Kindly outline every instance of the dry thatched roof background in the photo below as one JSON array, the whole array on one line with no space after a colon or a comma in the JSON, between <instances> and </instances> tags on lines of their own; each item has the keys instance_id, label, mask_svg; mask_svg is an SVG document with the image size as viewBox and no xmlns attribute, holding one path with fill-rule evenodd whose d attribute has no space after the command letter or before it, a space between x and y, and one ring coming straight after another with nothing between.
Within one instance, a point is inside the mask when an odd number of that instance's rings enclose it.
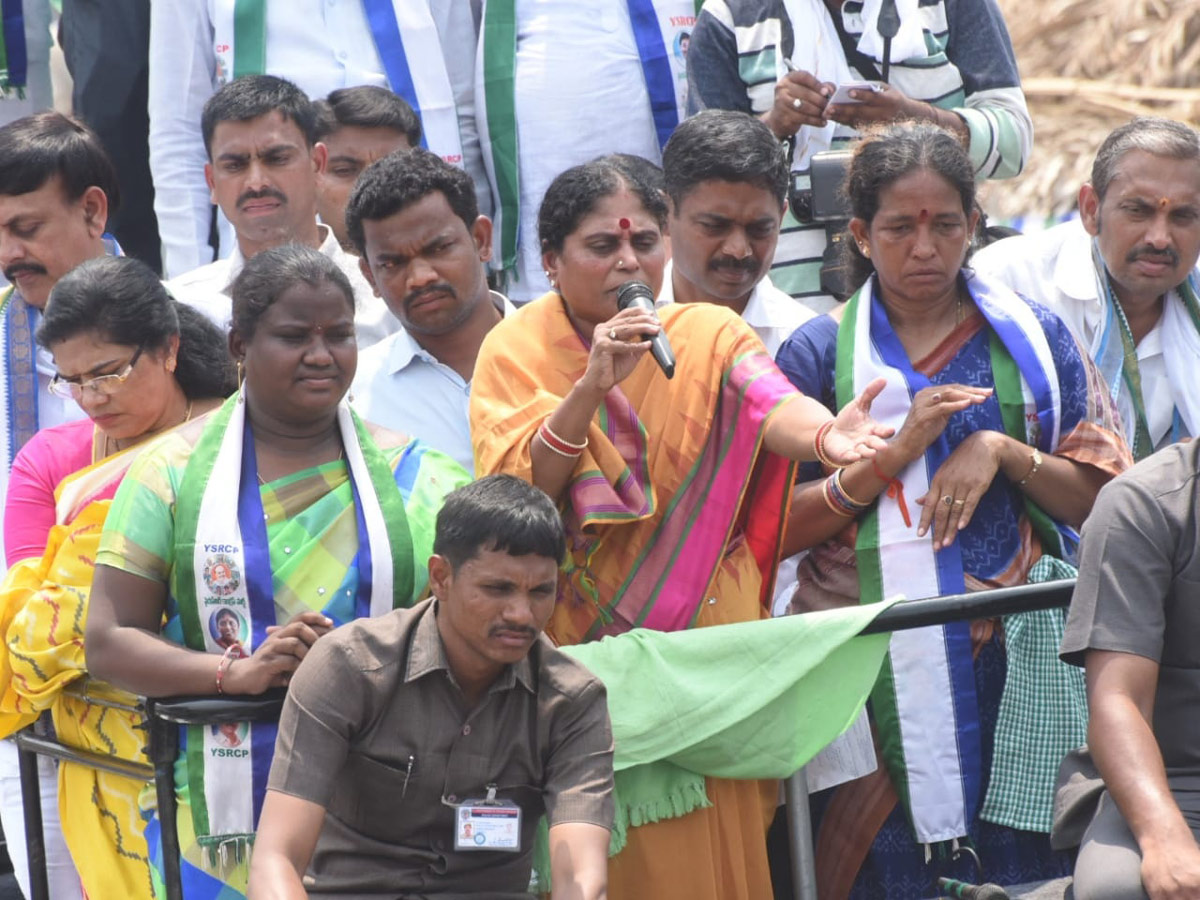
<instances>
[{"instance_id":1,"label":"dry thatched roof background","mask_svg":"<svg viewBox=\"0 0 1200 900\"><path fill-rule=\"evenodd\" d=\"M992 218L1025 215L1058 215L1073 208L1079 185L1088 178L1096 148L1111 130L1139 113L1161 115L1200 125L1200 2L1196 0L998 0L1010 31L1035 129L1033 155L1024 172L1015 179L985 184L981 199Z\"/></svg>"}]
</instances>

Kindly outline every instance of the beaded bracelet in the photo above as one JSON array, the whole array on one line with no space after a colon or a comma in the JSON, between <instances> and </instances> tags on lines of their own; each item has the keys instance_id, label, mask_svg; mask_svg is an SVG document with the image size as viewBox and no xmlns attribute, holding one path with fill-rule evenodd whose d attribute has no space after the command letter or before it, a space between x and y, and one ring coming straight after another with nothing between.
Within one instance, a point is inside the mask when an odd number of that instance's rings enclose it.
<instances>
[{"instance_id":1,"label":"beaded bracelet","mask_svg":"<svg viewBox=\"0 0 1200 900\"><path fill-rule=\"evenodd\" d=\"M825 467L831 469L837 469L844 468L844 464L838 463L832 460L825 451L824 442L827 435L834 425L834 419L829 419L818 428L814 438L814 454L818 462Z\"/></svg>"},{"instance_id":2,"label":"beaded bracelet","mask_svg":"<svg viewBox=\"0 0 1200 900\"><path fill-rule=\"evenodd\" d=\"M841 470L836 470L826 481L826 492L833 504L842 510L844 515L851 516L857 516L869 507L871 503L861 503L850 497L841 484Z\"/></svg>"},{"instance_id":3,"label":"beaded bracelet","mask_svg":"<svg viewBox=\"0 0 1200 900\"><path fill-rule=\"evenodd\" d=\"M831 475L824 480L822 484L822 496L826 505L832 512L840 517L851 519L858 517L856 512L845 506L839 504L833 491L832 486L834 476Z\"/></svg>"},{"instance_id":4,"label":"beaded bracelet","mask_svg":"<svg viewBox=\"0 0 1200 900\"><path fill-rule=\"evenodd\" d=\"M227 648L218 665L215 676L215 682L217 694L224 695L223 684L224 675L231 669L233 661L243 658L244 652L239 643L235 643Z\"/></svg>"},{"instance_id":5,"label":"beaded bracelet","mask_svg":"<svg viewBox=\"0 0 1200 900\"><path fill-rule=\"evenodd\" d=\"M546 447L555 453L565 458L574 459L580 457L587 444L577 445L564 441L552 432L544 420L538 430L537 435Z\"/></svg>"}]
</instances>

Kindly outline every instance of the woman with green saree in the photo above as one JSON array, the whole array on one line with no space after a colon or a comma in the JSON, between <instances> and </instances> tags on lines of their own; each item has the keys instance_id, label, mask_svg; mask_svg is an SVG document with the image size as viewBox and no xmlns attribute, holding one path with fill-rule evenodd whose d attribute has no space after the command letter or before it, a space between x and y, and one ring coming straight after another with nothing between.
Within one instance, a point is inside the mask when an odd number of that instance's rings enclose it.
<instances>
[{"instance_id":1,"label":"woman with green saree","mask_svg":"<svg viewBox=\"0 0 1200 900\"><path fill-rule=\"evenodd\" d=\"M135 463L118 492L102 536L87 632L88 665L96 675L142 695L256 694L285 685L313 642L348 619L409 605L424 593L435 518L444 495L470 478L454 461L408 438L363 424L344 401L356 367L353 293L345 277L324 255L290 245L262 253L250 260L232 287L234 313L229 346L245 372L243 387L202 428L184 429L157 444ZM184 893L188 899L241 897L246 889L246 856L261 806L275 738L273 725L233 723L218 728L185 728L177 768ZM158 844L158 820L152 817L146 833L152 848Z\"/></svg>"}]
</instances>

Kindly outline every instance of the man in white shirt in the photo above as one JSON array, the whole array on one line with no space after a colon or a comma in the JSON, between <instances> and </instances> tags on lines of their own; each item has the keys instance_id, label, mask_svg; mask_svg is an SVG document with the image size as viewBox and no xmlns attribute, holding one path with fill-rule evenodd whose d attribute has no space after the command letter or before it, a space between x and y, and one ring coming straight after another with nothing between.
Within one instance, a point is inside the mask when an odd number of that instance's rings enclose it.
<instances>
[{"instance_id":1,"label":"man in white shirt","mask_svg":"<svg viewBox=\"0 0 1200 900\"><path fill-rule=\"evenodd\" d=\"M451 163L465 166L485 194L487 185L474 124L474 77L476 21L469 2L458 0L156 0L151 5L149 79L150 161L155 184L155 208L163 240L165 273L171 278L212 260L209 238L212 209L202 175L204 151L199 125L202 106L215 90L236 77L253 74L274 74L295 82L313 99L339 88L365 84L390 87L413 105L422 121L428 147ZM232 232L222 227L220 257L232 251Z\"/></svg>"},{"instance_id":2,"label":"man in white shirt","mask_svg":"<svg viewBox=\"0 0 1200 900\"><path fill-rule=\"evenodd\" d=\"M0 127L0 270L11 286L0 292L0 343L4 353L0 368L0 452L4 474L0 481L0 510L3 506L13 457L37 430L84 417L78 404L49 393L48 384L56 372L52 355L35 344L34 334L53 286L61 277L85 260L120 251L115 242L105 234L108 215L120 203L116 173L97 136L81 123L55 112L43 112ZM79 881L59 828L55 767L47 758L40 766L47 865L51 896L70 899L81 897ZM29 883L16 749L10 741L0 741L0 819L18 878L27 895Z\"/></svg>"},{"instance_id":3,"label":"man in white shirt","mask_svg":"<svg viewBox=\"0 0 1200 900\"><path fill-rule=\"evenodd\" d=\"M359 175L371 163L400 149L419 147L422 133L420 121L409 105L400 97L388 89L374 86L358 86L333 91L323 100L317 101L317 139L327 147L327 164L318 177L317 205L321 221L332 229L343 249L352 254L356 252L346 233L345 210L349 196Z\"/></svg>"},{"instance_id":4,"label":"man in white shirt","mask_svg":"<svg viewBox=\"0 0 1200 900\"><path fill-rule=\"evenodd\" d=\"M206 313L220 327L228 327L231 311L230 286L247 259L264 250L295 242L315 248L339 264L355 289L357 342L360 348L367 347L401 327L374 295L360 273L356 258L344 252L330 227L317 223L317 179L326 166L327 148L315 140L317 111L311 101L291 82L265 74L238 79L222 87L205 105L201 126L210 161L203 171L214 201L234 225L238 245L228 259L219 260L175 278L167 284L178 299Z\"/></svg>"},{"instance_id":5,"label":"man in white shirt","mask_svg":"<svg viewBox=\"0 0 1200 900\"><path fill-rule=\"evenodd\" d=\"M349 233L359 252L362 271L405 328L361 354L351 393L363 418L416 437L455 458L470 472L474 467L468 412L470 386L478 351L485 336L513 308L505 297L488 289L485 265L491 257L492 223L479 213L471 178L431 153L419 149L397 152L371 165L360 178L348 203L346 218Z\"/></svg>"},{"instance_id":6,"label":"man in white shirt","mask_svg":"<svg viewBox=\"0 0 1200 900\"><path fill-rule=\"evenodd\" d=\"M696 21L694 0L488 0L483 9L476 74L476 118L484 157L493 190L495 268L505 271L509 296L519 305L548 292L537 228L538 211L548 185L561 171L611 152L625 152L658 162L665 142L683 116L687 89L684 39Z\"/></svg>"},{"instance_id":7,"label":"man in white shirt","mask_svg":"<svg viewBox=\"0 0 1200 900\"><path fill-rule=\"evenodd\" d=\"M1120 410L1126 436L1137 460L1183 437L1200 436L1200 393L1195 376L1200 369L1200 272L1195 266L1200 255L1200 136L1188 126L1162 117L1137 118L1111 133L1102 144L1093 165L1091 181L1079 191L1080 221L1063 224L1039 234L1003 239L977 254L971 263L981 275L996 278L1023 295L1047 305L1064 320L1095 361Z\"/></svg>"},{"instance_id":8,"label":"man in white shirt","mask_svg":"<svg viewBox=\"0 0 1200 900\"><path fill-rule=\"evenodd\" d=\"M669 200L668 228L671 236L672 256L657 303L678 302L709 302L725 306L740 314L759 336L773 358L784 340L815 313L772 285L768 273L775 251L786 202L789 169L777 139L761 121L744 113L709 109L680 124L669 141L663 155L665 184Z\"/></svg>"}]
</instances>

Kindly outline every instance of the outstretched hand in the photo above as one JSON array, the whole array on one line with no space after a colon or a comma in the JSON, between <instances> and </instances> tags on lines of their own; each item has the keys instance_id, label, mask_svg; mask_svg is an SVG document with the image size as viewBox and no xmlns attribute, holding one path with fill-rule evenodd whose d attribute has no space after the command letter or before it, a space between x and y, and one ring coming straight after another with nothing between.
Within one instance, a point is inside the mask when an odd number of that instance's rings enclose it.
<instances>
[{"instance_id":1,"label":"outstretched hand","mask_svg":"<svg viewBox=\"0 0 1200 900\"><path fill-rule=\"evenodd\" d=\"M886 440L896 432L893 427L880 424L869 416L871 404L886 386L886 380L880 377L868 384L861 394L840 410L824 438L823 451L831 462L843 466L861 459L870 458L886 446Z\"/></svg>"}]
</instances>

